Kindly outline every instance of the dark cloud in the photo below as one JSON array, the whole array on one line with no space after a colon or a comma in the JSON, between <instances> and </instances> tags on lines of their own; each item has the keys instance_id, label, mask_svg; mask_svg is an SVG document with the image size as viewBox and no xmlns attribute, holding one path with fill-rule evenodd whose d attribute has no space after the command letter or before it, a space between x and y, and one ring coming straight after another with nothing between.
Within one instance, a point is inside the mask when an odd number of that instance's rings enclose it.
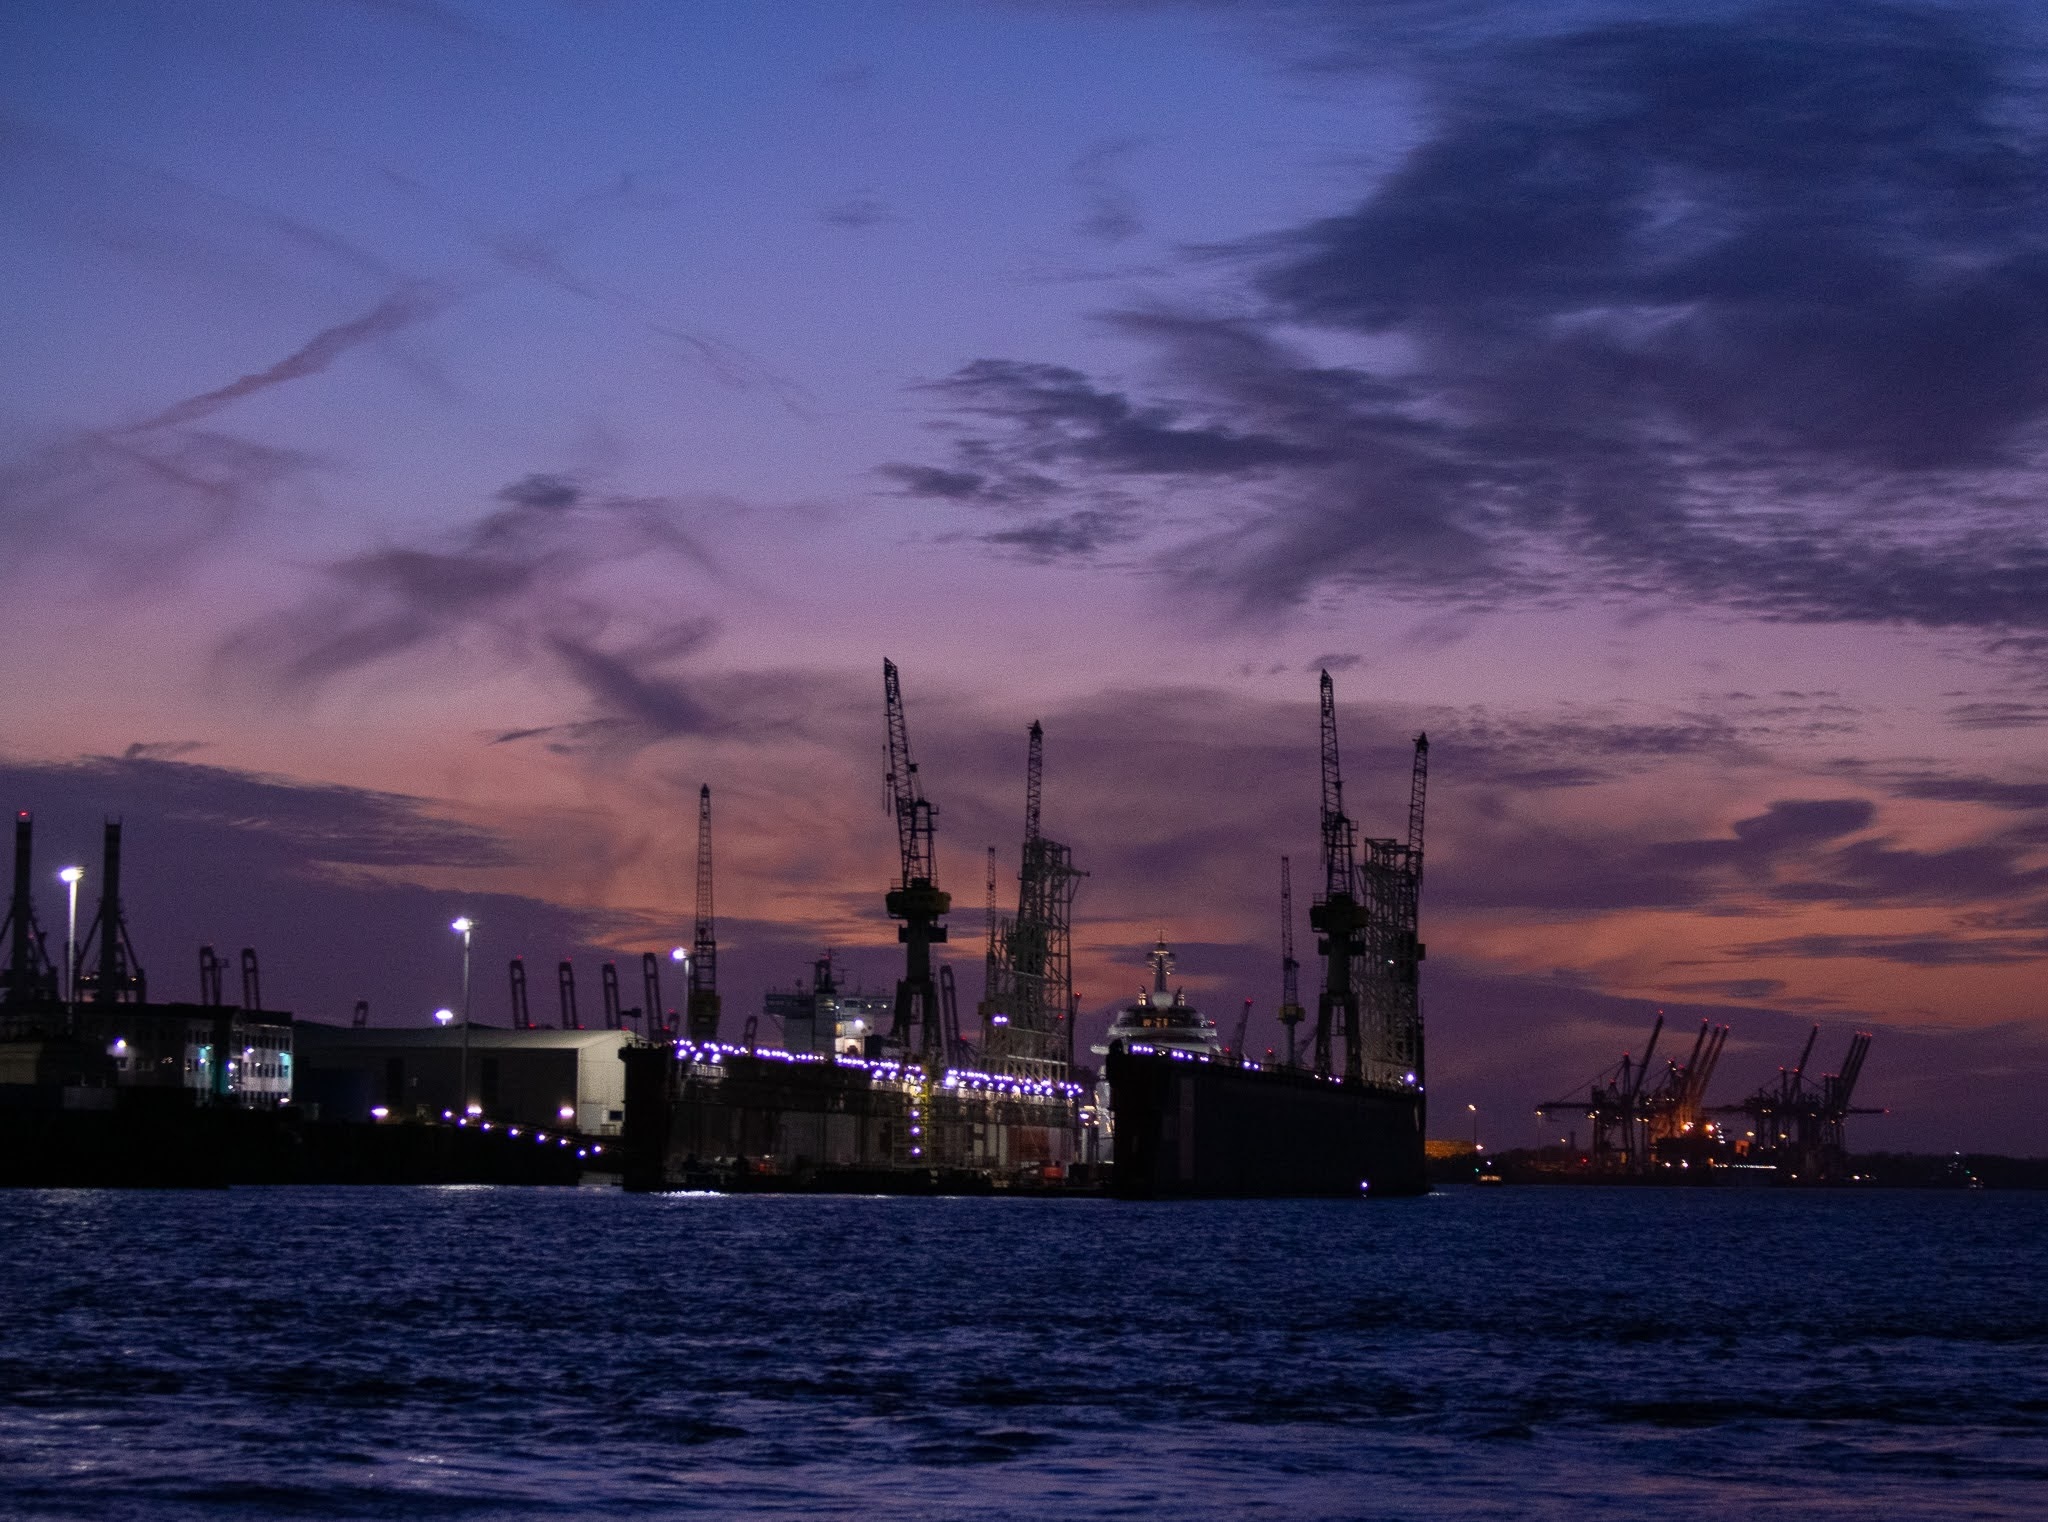
<instances>
[{"instance_id":1,"label":"dark cloud","mask_svg":"<svg viewBox=\"0 0 2048 1522\"><path fill-rule=\"evenodd\" d=\"M1943 936L1870 936L1815 934L1770 941L1754 942L1728 948L1733 955L1764 958L1867 959L1923 967L1972 966L2038 961L2048 950L2048 939L2039 938L2023 941Z\"/></svg>"},{"instance_id":2,"label":"dark cloud","mask_svg":"<svg viewBox=\"0 0 2048 1522\"><path fill-rule=\"evenodd\" d=\"M2008 810L2023 811L2048 809L2048 782L2013 782L1981 777L1920 774L1901 779L1893 786L1900 796L1933 801L1977 803Z\"/></svg>"},{"instance_id":3,"label":"dark cloud","mask_svg":"<svg viewBox=\"0 0 2048 1522\"><path fill-rule=\"evenodd\" d=\"M123 761L154 760L177 760L208 747L205 741L160 741L155 742L135 742L126 747L122 754Z\"/></svg>"},{"instance_id":4,"label":"dark cloud","mask_svg":"<svg viewBox=\"0 0 2048 1522\"><path fill-rule=\"evenodd\" d=\"M1960 910L2022 903L2048 890L2048 869L2028 866L2028 842L2013 837L1925 852L1899 846L1887 837L1867 834L1882 823L1869 800L1847 798L1773 801L1763 812L1735 821L1725 836L1646 841L1621 831L1587 828L1571 831L1510 816L1466 817L1459 861L1485 861L1484 873L1451 868L1432 877L1432 898L1446 907L1540 909L1583 912L1683 907L1718 914L1748 914L1774 903L1951 907Z\"/></svg>"},{"instance_id":5,"label":"dark cloud","mask_svg":"<svg viewBox=\"0 0 2048 1522\"><path fill-rule=\"evenodd\" d=\"M306 696L372 666L435 648L478 650L488 659L549 662L581 688L604 731L616 739L646 740L702 731L707 722L670 668L711 640L715 625L674 598L644 602L619 598L607 581L639 562L685 566L703 577L716 576L717 566L690 529L691 512L665 500L593 495L565 477L532 473L497 492L498 508L434 541L366 551L320 567L317 587L297 605L251 622L224 640L219 657L230 669L253 675L276 694Z\"/></svg>"},{"instance_id":6,"label":"dark cloud","mask_svg":"<svg viewBox=\"0 0 2048 1522\"><path fill-rule=\"evenodd\" d=\"M17 572L40 561L62 559L126 581L160 585L166 574L285 496L307 488L320 462L306 453L207 430L178 429L149 434L84 434L50 444L0 468L0 532L7 542L9 569Z\"/></svg>"},{"instance_id":7,"label":"dark cloud","mask_svg":"<svg viewBox=\"0 0 2048 1522\"><path fill-rule=\"evenodd\" d=\"M884 202L874 197L858 196L831 204L819 212L819 219L828 225L856 230L898 222L902 218Z\"/></svg>"},{"instance_id":8,"label":"dark cloud","mask_svg":"<svg viewBox=\"0 0 2048 1522\"><path fill-rule=\"evenodd\" d=\"M1419 144L1351 208L1246 245L1238 314L1120 313L1107 320L1157 357L1156 396L1045 365L982 359L933 391L963 425L949 466L992 483L973 499L997 509L1144 485L1183 514L1203 500L1231 526L1198 544L1215 585L1253 609L1288 605L1325 586L1361 585L1473 602L1680 598L1778 618L2030 629L2048 619L2048 551L2030 484L2048 447L2048 141L2033 74L1998 9L1799 3L1687 16L1644 11L1532 36L1537 26L1461 32L1457 46L1401 56L1425 72L1427 128ZM1369 343L1376 358L1330 364L1331 338Z\"/></svg>"},{"instance_id":9,"label":"dark cloud","mask_svg":"<svg viewBox=\"0 0 2048 1522\"><path fill-rule=\"evenodd\" d=\"M2048 704L2017 701L1977 701L1953 706L1945 713L1950 723L1963 729L1999 729L2036 727L2048 723Z\"/></svg>"},{"instance_id":10,"label":"dark cloud","mask_svg":"<svg viewBox=\"0 0 2048 1522\"><path fill-rule=\"evenodd\" d=\"M1025 558L1045 561L1090 556L1109 546L1125 542L1134 534L1126 515L1091 509L1033 520L1009 529L994 531L981 536L983 543L1020 552Z\"/></svg>"},{"instance_id":11,"label":"dark cloud","mask_svg":"<svg viewBox=\"0 0 2048 1522\"><path fill-rule=\"evenodd\" d=\"M967 471L950 471L927 466L908 464L886 464L876 469L878 474L901 485L906 495L931 498L966 500L980 495L988 480L980 474Z\"/></svg>"},{"instance_id":12,"label":"dark cloud","mask_svg":"<svg viewBox=\"0 0 2048 1522\"><path fill-rule=\"evenodd\" d=\"M444 310L455 299L453 291L425 282L407 282L364 313L320 330L293 352L260 371L253 372L217 388L176 402L146 419L117 431L118 436L189 426L246 397L274 387L321 373L352 349L424 322Z\"/></svg>"},{"instance_id":13,"label":"dark cloud","mask_svg":"<svg viewBox=\"0 0 2048 1522\"><path fill-rule=\"evenodd\" d=\"M1119 165L1145 144L1138 140L1117 140L1097 144L1078 156L1069 169L1069 177L1083 203L1083 215L1076 229L1083 237L1110 244L1126 241L1143 230L1143 223L1136 196L1118 177Z\"/></svg>"},{"instance_id":14,"label":"dark cloud","mask_svg":"<svg viewBox=\"0 0 2048 1522\"><path fill-rule=\"evenodd\" d=\"M1448 716L1431 724L1433 757L1467 787L1531 791L1557 787L1581 787L1641 773L1679 757L1710 757L1733 763L1753 759L1754 750L1739 725L1713 714L1680 714L1648 721L1622 713L1568 712L1559 717L1535 719L1520 715L1498 715L1480 710Z\"/></svg>"},{"instance_id":15,"label":"dark cloud","mask_svg":"<svg viewBox=\"0 0 2048 1522\"><path fill-rule=\"evenodd\" d=\"M1812 861L1810 873L1774 884L1771 896L1793 902L1920 904L1975 904L2016 901L2048 889L2048 869L2022 866L2023 848L2018 841L2005 841L1926 852L1897 848L1882 840L1860 840Z\"/></svg>"}]
</instances>

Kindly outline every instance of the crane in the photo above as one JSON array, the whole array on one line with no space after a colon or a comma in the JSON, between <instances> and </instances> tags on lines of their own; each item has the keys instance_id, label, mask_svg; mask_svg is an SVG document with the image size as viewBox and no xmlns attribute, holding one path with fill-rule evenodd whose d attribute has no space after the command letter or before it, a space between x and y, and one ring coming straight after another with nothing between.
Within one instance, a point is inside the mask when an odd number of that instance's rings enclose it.
<instances>
[{"instance_id":1,"label":"crane","mask_svg":"<svg viewBox=\"0 0 2048 1522\"><path fill-rule=\"evenodd\" d=\"M1043 768L1043 728L1041 722L1034 720L1028 731L1026 816L1024 838L1027 845L1041 838L1040 824Z\"/></svg>"},{"instance_id":2,"label":"crane","mask_svg":"<svg viewBox=\"0 0 2048 1522\"><path fill-rule=\"evenodd\" d=\"M26 810L16 815L14 881L5 923L0 928L0 937L7 940L11 949L5 977L5 1002L10 1005L29 1005L55 999L60 986L36 918L32 886L32 815Z\"/></svg>"},{"instance_id":3,"label":"crane","mask_svg":"<svg viewBox=\"0 0 2048 1522\"><path fill-rule=\"evenodd\" d=\"M1357 895L1356 832L1354 822L1344 813L1340 761L1334 711L1333 685L1327 669L1320 675L1323 894L1310 908L1310 924L1319 936L1318 950L1325 962L1324 986L1318 1003L1314 1063L1318 1075L1331 1073L1332 1025L1341 1016L1346 1047L1344 1076L1347 1081L1361 1081L1363 1073L1358 993L1351 977L1368 916Z\"/></svg>"},{"instance_id":4,"label":"crane","mask_svg":"<svg viewBox=\"0 0 2048 1522\"><path fill-rule=\"evenodd\" d=\"M696 894L696 911L692 952L688 974L687 1029L691 1041L716 1041L720 1017L720 999L717 991L716 962L717 945L714 932L711 815L711 794L707 784L700 786Z\"/></svg>"},{"instance_id":5,"label":"crane","mask_svg":"<svg viewBox=\"0 0 2048 1522\"><path fill-rule=\"evenodd\" d=\"M1297 1028L1305 1016L1299 997L1299 963L1295 955L1292 915L1291 865L1288 855L1281 856L1281 901L1282 997L1278 1018L1286 1029L1288 1067L1292 1068L1297 1062L1296 1038Z\"/></svg>"},{"instance_id":6,"label":"crane","mask_svg":"<svg viewBox=\"0 0 2048 1522\"><path fill-rule=\"evenodd\" d=\"M899 882L884 898L888 914L901 921L897 937L906 947L905 971L896 992L890 1039L900 1047L907 1047L912 1022L918 1023L923 1056L942 1056L943 1033L929 947L947 941L947 928L940 921L950 908L950 896L937 888L932 805L924 798L916 764L912 761L897 666L884 659L885 718L888 767L885 780L897 826L901 871Z\"/></svg>"},{"instance_id":7,"label":"crane","mask_svg":"<svg viewBox=\"0 0 2048 1522\"><path fill-rule=\"evenodd\" d=\"M1418 733L1414 742L1414 758L1411 783L1407 844L1410 872L1419 891L1422 872L1425 804L1428 764L1428 742L1426 733Z\"/></svg>"}]
</instances>

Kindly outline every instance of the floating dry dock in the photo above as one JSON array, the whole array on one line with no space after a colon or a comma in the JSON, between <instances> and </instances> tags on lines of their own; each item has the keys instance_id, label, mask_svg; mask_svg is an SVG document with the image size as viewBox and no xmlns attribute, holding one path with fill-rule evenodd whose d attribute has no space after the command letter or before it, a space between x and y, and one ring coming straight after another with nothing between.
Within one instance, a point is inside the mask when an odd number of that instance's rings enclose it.
<instances>
[{"instance_id":1,"label":"floating dry dock","mask_svg":"<svg viewBox=\"0 0 2048 1522\"><path fill-rule=\"evenodd\" d=\"M971 1192L1007 1188L1066 1188L1075 1184L1074 1144L1084 1122L1082 1086L1067 1082L840 1054L800 1053L687 1040L625 1049L627 1096L623 1146L625 1187L643 1191L685 1188L798 1189L844 1192Z\"/></svg>"}]
</instances>

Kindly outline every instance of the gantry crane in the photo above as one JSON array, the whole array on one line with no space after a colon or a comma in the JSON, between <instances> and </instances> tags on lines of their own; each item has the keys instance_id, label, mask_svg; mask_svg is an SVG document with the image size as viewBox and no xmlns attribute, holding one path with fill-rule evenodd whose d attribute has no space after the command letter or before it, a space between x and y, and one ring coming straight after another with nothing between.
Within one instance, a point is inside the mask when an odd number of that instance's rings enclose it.
<instances>
[{"instance_id":1,"label":"gantry crane","mask_svg":"<svg viewBox=\"0 0 2048 1522\"><path fill-rule=\"evenodd\" d=\"M1886 1113L1880 1109L1851 1108L1851 1101L1872 1040L1870 1032L1854 1031L1839 1074L1824 1074L1817 1083L1804 1075L1820 1030L1816 1024L1809 1035L1795 1067L1780 1070L1775 1084L1766 1084L1740 1105L1723 1107L1724 1112L1746 1113L1755 1129L1749 1150L1751 1161L1772 1161L1795 1178L1837 1178L1846 1171L1848 1160L1843 1123L1850 1114Z\"/></svg>"},{"instance_id":2,"label":"gantry crane","mask_svg":"<svg viewBox=\"0 0 2048 1522\"><path fill-rule=\"evenodd\" d=\"M908 1048L912 1023L918 1025L921 1056L943 1060L943 1030L929 947L947 941L947 928L940 921L950 908L950 896L937 887L932 806L924 797L916 765L911 757L897 667L884 659L886 741L888 762L886 782L897 826L901 869L899 883L886 894L885 905L890 916L902 921L897 935L906 948L905 972L897 987L890 1038L900 1048Z\"/></svg>"},{"instance_id":3,"label":"gantry crane","mask_svg":"<svg viewBox=\"0 0 2048 1522\"><path fill-rule=\"evenodd\" d=\"M1642 1125L1644 1117L1643 1089L1665 1020L1659 1010L1640 1063L1625 1051L1617 1065L1589 1080L1583 1099L1576 1096L1545 1102L1537 1107L1538 1115L1584 1114L1592 1124L1591 1165L1597 1170L1637 1173L1646 1166L1648 1157Z\"/></svg>"},{"instance_id":4,"label":"gantry crane","mask_svg":"<svg viewBox=\"0 0 2048 1522\"><path fill-rule=\"evenodd\" d=\"M10 951L6 965L4 999L9 1006L23 1006L55 1002L60 985L36 917L33 893L32 842L32 816L25 809L16 815L14 881L5 923L0 929L0 938L7 941Z\"/></svg>"},{"instance_id":5,"label":"gantry crane","mask_svg":"<svg viewBox=\"0 0 2048 1522\"><path fill-rule=\"evenodd\" d=\"M716 1040L720 1018L720 998L717 991L716 952L713 912L713 881L710 789L707 784L700 787L696 891L696 913L688 984L687 1029L690 1040L708 1043Z\"/></svg>"}]
</instances>

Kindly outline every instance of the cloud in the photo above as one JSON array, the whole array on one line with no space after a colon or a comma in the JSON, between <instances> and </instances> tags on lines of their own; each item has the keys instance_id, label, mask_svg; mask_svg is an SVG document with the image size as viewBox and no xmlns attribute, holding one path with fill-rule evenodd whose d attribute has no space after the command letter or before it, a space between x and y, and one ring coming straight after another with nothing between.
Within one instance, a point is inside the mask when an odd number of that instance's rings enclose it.
<instances>
[{"instance_id":1,"label":"cloud","mask_svg":"<svg viewBox=\"0 0 2048 1522\"><path fill-rule=\"evenodd\" d=\"M1195 539L1212 588L1247 612L1295 603L1333 585L1465 603L1684 600L1768 618L2028 630L2048 623L2048 543L2034 505L2048 448L2048 136L2023 51L2006 49L2005 11L1883 5L1842 8L1805 0L1694 15L1651 13L1463 32L1458 46L1399 55L1421 74L1428 102L1421 141L1349 207L1239 246L1234 310L1125 310L1103 320L1153 355L1156 381L1142 389L1024 360L979 359L929 391L956 429L943 470L981 475L988 484L962 502L1035 514L1106 489L1140 493L1153 528L1168 531L1202 504L1229 527Z\"/></svg>"},{"instance_id":2,"label":"cloud","mask_svg":"<svg viewBox=\"0 0 2048 1522\"><path fill-rule=\"evenodd\" d=\"M144 420L116 431L116 436L180 427L202 421L238 400L279 385L321 373L349 350L428 320L445 309L455 297L448 289L426 282L406 282L363 314L320 330L301 347L265 369L247 374L221 387L177 402Z\"/></svg>"},{"instance_id":3,"label":"cloud","mask_svg":"<svg viewBox=\"0 0 2048 1522\"><path fill-rule=\"evenodd\" d=\"M1947 776L1923 773L1903 777L1893 785L1899 796L1934 801L1976 803L2002 809L2019 811L2048 810L2048 782L2015 782L1974 776Z\"/></svg>"},{"instance_id":4,"label":"cloud","mask_svg":"<svg viewBox=\"0 0 2048 1522\"><path fill-rule=\"evenodd\" d=\"M2007 729L2036 727L2048 723L2048 704L2016 701L1978 701L1952 706L1945 715L1951 724L1961 729Z\"/></svg>"},{"instance_id":5,"label":"cloud","mask_svg":"<svg viewBox=\"0 0 2048 1522\"><path fill-rule=\"evenodd\" d=\"M583 691L599 733L637 742L701 730L707 721L668 668L707 644L716 625L677 598L621 599L609 581L640 563L685 567L705 579L717 577L718 565L688 526L693 513L664 499L593 495L564 476L531 473L497 492L498 506L466 525L425 541L364 551L317 568L315 588L293 606L246 624L223 640L218 658L229 669L253 676L275 695L309 697L367 668L436 648L463 650L495 661L548 661Z\"/></svg>"},{"instance_id":6,"label":"cloud","mask_svg":"<svg viewBox=\"0 0 2048 1522\"><path fill-rule=\"evenodd\" d=\"M0 469L0 532L8 541L10 569L18 572L31 563L61 558L122 577L159 583L167 571L268 507L282 494L306 489L321 462L308 453L207 430L179 429L144 435L85 433L45 446Z\"/></svg>"},{"instance_id":7,"label":"cloud","mask_svg":"<svg viewBox=\"0 0 2048 1522\"><path fill-rule=\"evenodd\" d=\"M1067 173L1082 201L1083 214L1075 229L1084 238L1110 244L1126 241L1144 230L1136 195L1116 176L1119 164L1145 145L1142 140L1126 139L1098 143L1077 157Z\"/></svg>"},{"instance_id":8,"label":"cloud","mask_svg":"<svg viewBox=\"0 0 2048 1522\"><path fill-rule=\"evenodd\" d=\"M126 747L120 758L125 761L152 760L179 760L188 755L207 748L208 741L182 741L136 742Z\"/></svg>"},{"instance_id":9,"label":"cloud","mask_svg":"<svg viewBox=\"0 0 2048 1522\"><path fill-rule=\"evenodd\" d=\"M854 196L827 206L818 213L819 219L827 225L856 230L898 222L903 219L886 202L871 196Z\"/></svg>"},{"instance_id":10,"label":"cloud","mask_svg":"<svg viewBox=\"0 0 2048 1522\"><path fill-rule=\"evenodd\" d=\"M1483 874L1460 870L1434 875L1431 900L1441 907L1460 909L1539 909L1583 914L1634 909L1684 909L1721 914L1770 913L1773 905L1978 908L2021 904L2048 891L2048 869L2028 866L2028 842L2006 834L1989 841L1921 851L1872 832L1884 822L1866 798L1776 799L1759 812L1734 821L1724 835L1648 840L1619 827L1577 827L1484 814L1464 818L1467 840L1458 859L1488 861Z\"/></svg>"},{"instance_id":11,"label":"cloud","mask_svg":"<svg viewBox=\"0 0 2048 1522\"><path fill-rule=\"evenodd\" d=\"M1962 939L1950 936L1871 936L1814 934L1769 941L1753 942L1727 948L1730 954L1745 957L1770 958L1868 959L1920 967L1992 965L2038 961L2048 950L2048 937L2025 940Z\"/></svg>"}]
</instances>

